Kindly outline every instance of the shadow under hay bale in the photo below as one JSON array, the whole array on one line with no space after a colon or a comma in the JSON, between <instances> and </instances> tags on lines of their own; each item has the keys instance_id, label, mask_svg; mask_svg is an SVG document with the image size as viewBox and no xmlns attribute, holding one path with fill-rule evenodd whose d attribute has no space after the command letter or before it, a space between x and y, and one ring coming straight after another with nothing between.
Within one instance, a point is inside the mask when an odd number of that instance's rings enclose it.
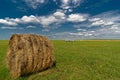
<instances>
[{"instance_id":1,"label":"shadow under hay bale","mask_svg":"<svg viewBox=\"0 0 120 80\"><path fill-rule=\"evenodd\" d=\"M7 65L10 70L10 73L12 77L17 77L15 78L22 76L36 72L42 71L51 67L54 65L55 65L55 59L53 53L53 46L48 38L47 38L43 36L32 34L15 34L10 38L9 45L7 55Z\"/></svg>"}]
</instances>

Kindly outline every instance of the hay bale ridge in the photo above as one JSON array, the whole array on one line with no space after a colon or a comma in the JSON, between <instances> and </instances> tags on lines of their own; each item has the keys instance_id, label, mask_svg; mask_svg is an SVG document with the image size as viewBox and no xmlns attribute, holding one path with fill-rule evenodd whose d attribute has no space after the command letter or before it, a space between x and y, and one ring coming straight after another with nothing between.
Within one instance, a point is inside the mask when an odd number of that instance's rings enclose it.
<instances>
[{"instance_id":1,"label":"hay bale ridge","mask_svg":"<svg viewBox=\"0 0 120 80\"><path fill-rule=\"evenodd\" d=\"M12 77L16 77L16 78L21 76L36 72L42 71L53 66L55 63L55 59L53 53L53 46L48 38L47 38L43 36L32 34L15 34L11 36L9 43L7 55L7 65L10 71L10 73Z\"/></svg>"}]
</instances>

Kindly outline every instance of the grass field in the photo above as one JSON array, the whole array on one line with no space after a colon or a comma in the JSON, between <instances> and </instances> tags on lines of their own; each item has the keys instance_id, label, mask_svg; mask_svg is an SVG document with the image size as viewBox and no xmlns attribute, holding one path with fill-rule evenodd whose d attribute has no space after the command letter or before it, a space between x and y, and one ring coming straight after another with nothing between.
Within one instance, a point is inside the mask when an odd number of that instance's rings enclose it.
<instances>
[{"instance_id":1,"label":"grass field","mask_svg":"<svg viewBox=\"0 0 120 80\"><path fill-rule=\"evenodd\" d=\"M106 40L100 41L91 40L89 41L82 41L68 42L56 40L55 42L55 40L51 42L53 42L55 49L54 55L55 55L57 63L55 67L43 72L34 74L16 79L17 80L120 80L120 41L112 41L114 40L108 41L104 41ZM6 69L5 58L6 54L8 45L8 41L0 41L0 80L12 80L9 75L9 72L7 68Z\"/></svg>"}]
</instances>

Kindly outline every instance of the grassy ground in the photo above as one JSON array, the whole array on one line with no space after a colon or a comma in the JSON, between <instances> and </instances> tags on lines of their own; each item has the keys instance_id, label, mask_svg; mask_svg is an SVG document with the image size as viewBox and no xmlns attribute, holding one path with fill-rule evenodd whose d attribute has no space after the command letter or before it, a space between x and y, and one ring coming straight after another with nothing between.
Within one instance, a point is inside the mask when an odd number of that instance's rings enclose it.
<instances>
[{"instance_id":1,"label":"grassy ground","mask_svg":"<svg viewBox=\"0 0 120 80\"><path fill-rule=\"evenodd\" d=\"M57 63L56 67L40 73L38 73L24 77L21 77L15 80L120 80L120 41L77 41L73 42L57 41L52 41L54 45L55 49L55 55ZM9 75L9 72L6 67L5 60L6 53L7 49L8 41L0 41L0 80L12 80Z\"/></svg>"}]
</instances>

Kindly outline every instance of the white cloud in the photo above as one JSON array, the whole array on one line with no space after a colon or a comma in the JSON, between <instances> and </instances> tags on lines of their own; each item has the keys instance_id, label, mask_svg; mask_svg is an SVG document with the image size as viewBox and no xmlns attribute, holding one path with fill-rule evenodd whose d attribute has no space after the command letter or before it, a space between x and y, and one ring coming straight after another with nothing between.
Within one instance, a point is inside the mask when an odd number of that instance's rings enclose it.
<instances>
[{"instance_id":1,"label":"white cloud","mask_svg":"<svg viewBox=\"0 0 120 80\"><path fill-rule=\"evenodd\" d=\"M0 19L0 24L13 26L17 26L19 24L30 24L28 23L36 24L40 25L40 24L44 27L48 27L50 25L54 23L57 24L61 23L66 17L64 13L60 11L56 11L56 12L50 15L44 16L36 16L32 15L28 16L24 16L21 18L10 18Z\"/></svg>"},{"instance_id":2,"label":"white cloud","mask_svg":"<svg viewBox=\"0 0 120 80\"><path fill-rule=\"evenodd\" d=\"M23 22L18 18L14 18L16 19L8 19L15 22L19 23Z\"/></svg>"},{"instance_id":3,"label":"white cloud","mask_svg":"<svg viewBox=\"0 0 120 80\"><path fill-rule=\"evenodd\" d=\"M15 29L24 29L22 28L15 27L7 26L4 26L0 27L2 29L12 29L10 30Z\"/></svg>"},{"instance_id":4,"label":"white cloud","mask_svg":"<svg viewBox=\"0 0 120 80\"><path fill-rule=\"evenodd\" d=\"M114 24L114 22L110 22L112 21L104 23L104 25L109 26Z\"/></svg>"},{"instance_id":5,"label":"white cloud","mask_svg":"<svg viewBox=\"0 0 120 80\"><path fill-rule=\"evenodd\" d=\"M77 36L81 36L85 37L92 36L94 35L94 31L82 31L84 32L79 32L69 33L70 35Z\"/></svg>"},{"instance_id":6,"label":"white cloud","mask_svg":"<svg viewBox=\"0 0 120 80\"><path fill-rule=\"evenodd\" d=\"M88 36L92 36L94 35L90 33L87 33L83 35L87 37Z\"/></svg>"},{"instance_id":7,"label":"white cloud","mask_svg":"<svg viewBox=\"0 0 120 80\"><path fill-rule=\"evenodd\" d=\"M17 26L19 22L20 23L23 24L23 23L27 24L28 23L40 23L38 17L33 15L29 15L31 16L24 16L21 18L10 18L0 19L0 23L12 26Z\"/></svg>"},{"instance_id":8,"label":"white cloud","mask_svg":"<svg viewBox=\"0 0 120 80\"><path fill-rule=\"evenodd\" d=\"M82 32L87 30L85 29L83 29L79 28L75 30L80 31Z\"/></svg>"},{"instance_id":9,"label":"white cloud","mask_svg":"<svg viewBox=\"0 0 120 80\"><path fill-rule=\"evenodd\" d=\"M23 0L27 5L34 9L38 8L40 5L46 2L46 0Z\"/></svg>"},{"instance_id":10,"label":"white cloud","mask_svg":"<svg viewBox=\"0 0 120 80\"><path fill-rule=\"evenodd\" d=\"M4 19L0 19L0 24L8 25L12 26L16 26L17 24L18 23L8 20Z\"/></svg>"},{"instance_id":11,"label":"white cloud","mask_svg":"<svg viewBox=\"0 0 120 80\"><path fill-rule=\"evenodd\" d=\"M46 27L54 23L54 24L58 24L57 25L63 22L66 22L66 16L64 12L60 10L57 10L57 11L50 15L46 16L41 16L39 17L40 23L41 25L42 23L43 27Z\"/></svg>"},{"instance_id":12,"label":"white cloud","mask_svg":"<svg viewBox=\"0 0 120 80\"><path fill-rule=\"evenodd\" d=\"M70 0L61 0L62 4L61 7L65 9L67 9L71 6L69 6Z\"/></svg>"},{"instance_id":13,"label":"white cloud","mask_svg":"<svg viewBox=\"0 0 120 80\"><path fill-rule=\"evenodd\" d=\"M61 0L61 4L60 7L64 9L76 8L77 7L81 4L83 0Z\"/></svg>"},{"instance_id":14,"label":"white cloud","mask_svg":"<svg viewBox=\"0 0 120 80\"><path fill-rule=\"evenodd\" d=\"M116 31L120 31L120 28L115 27L117 28L113 28L109 27L111 28L102 28L95 31L96 34L94 35L99 36L107 36L105 35L109 36L109 37L114 35L115 36L117 34Z\"/></svg>"},{"instance_id":15,"label":"white cloud","mask_svg":"<svg viewBox=\"0 0 120 80\"><path fill-rule=\"evenodd\" d=\"M1 29L19 29L19 25L23 24L27 25L29 24L30 26L25 27L28 28L37 28L33 25L42 25L43 29L42 30L43 32L47 31L47 32L51 30L52 29L58 28L60 24L61 25L63 24L61 23L73 22L74 24L73 23L74 28L77 28L72 31L74 32L67 31L69 32L64 32L53 34L54 38L55 37L61 36L59 38L79 39L84 38L96 38L108 36L107 37L118 35L120 35L120 15L118 14L114 15L115 13L109 12L104 13L94 16L89 16L88 14L84 14L76 13L67 15L64 11L65 10L58 10L52 14L44 16L36 16L32 15L28 16L24 16L20 18L10 18L0 19L0 24L4 24L3 25L3 27L1 27ZM14 26L13 28L13 23L15 23ZM6 25L8 25L5 27L4 27ZM9 24L10 27L8 27Z\"/></svg>"},{"instance_id":16,"label":"white cloud","mask_svg":"<svg viewBox=\"0 0 120 80\"><path fill-rule=\"evenodd\" d=\"M17 29L17 27L8 27L2 26L1 29Z\"/></svg>"},{"instance_id":17,"label":"white cloud","mask_svg":"<svg viewBox=\"0 0 120 80\"><path fill-rule=\"evenodd\" d=\"M105 22L102 20L98 20L100 21L96 21L91 24L92 26L96 26L103 25Z\"/></svg>"},{"instance_id":18,"label":"white cloud","mask_svg":"<svg viewBox=\"0 0 120 80\"><path fill-rule=\"evenodd\" d=\"M27 25L29 24L30 25L25 28L35 28L37 27L33 25L42 25L43 29L42 30L43 32L47 32L51 30L59 27L59 25L62 25L62 23L72 22L74 23L73 25L75 29L71 31L58 33L53 34L51 35L55 38L59 36L59 39L63 39L61 38L68 39L78 39L95 38L102 38L114 37L118 35L120 35L120 16L119 14L113 15L116 13L109 12L104 13L94 16L89 16L88 14L84 14L76 13L67 15L63 10L58 10L52 14L45 16L36 16L32 15L28 16L24 16L20 18L10 18L0 19L0 24L2 24L2 27L0 27L2 29L22 29L24 28L20 28L21 23L23 26L24 24Z\"/></svg>"},{"instance_id":19,"label":"white cloud","mask_svg":"<svg viewBox=\"0 0 120 80\"><path fill-rule=\"evenodd\" d=\"M88 21L80 23L81 24L74 25L74 28L76 28L76 33L75 31L73 32L69 32L70 35L74 37L71 38L80 39L93 39L97 38L95 39L101 39L99 38L104 39L102 38L107 39L111 39L120 38L119 36L120 34L120 22L119 24L120 20L120 14L117 14L119 13L112 11L114 12L107 12L94 16L89 17L88 20ZM67 33L66 36L69 36Z\"/></svg>"},{"instance_id":20,"label":"white cloud","mask_svg":"<svg viewBox=\"0 0 120 80\"><path fill-rule=\"evenodd\" d=\"M57 36L59 35L60 37L64 36L62 37L67 36L63 39L67 38L68 39L103 39L103 38L107 39L111 38L109 39L116 38L117 38L118 35L120 35L120 28L118 27L110 28L112 27L102 27L102 28L94 30L87 30L83 31L79 30L81 31L72 32L68 32L63 34L61 33L57 33L56 37Z\"/></svg>"},{"instance_id":21,"label":"white cloud","mask_svg":"<svg viewBox=\"0 0 120 80\"><path fill-rule=\"evenodd\" d=\"M64 9L62 10L67 10L71 12L73 8L75 8L79 6L80 6L80 4L85 0L53 0L56 4L60 6L60 8Z\"/></svg>"},{"instance_id":22,"label":"white cloud","mask_svg":"<svg viewBox=\"0 0 120 80\"><path fill-rule=\"evenodd\" d=\"M53 16L49 16L45 17L47 16L43 16L38 19L40 19L40 23L44 26L47 26L55 22L57 22L57 19Z\"/></svg>"},{"instance_id":23,"label":"white cloud","mask_svg":"<svg viewBox=\"0 0 120 80\"><path fill-rule=\"evenodd\" d=\"M92 16L94 17L88 20L91 22L91 26L109 26L116 25L120 24L118 23L120 20L120 15L115 11L111 11L109 12L105 12L101 14L94 16ZM115 14L116 14L116 15L115 16Z\"/></svg>"},{"instance_id":24,"label":"white cloud","mask_svg":"<svg viewBox=\"0 0 120 80\"><path fill-rule=\"evenodd\" d=\"M68 12L72 12L73 10L72 9L68 9Z\"/></svg>"},{"instance_id":25,"label":"white cloud","mask_svg":"<svg viewBox=\"0 0 120 80\"><path fill-rule=\"evenodd\" d=\"M37 17L33 15L29 15L31 16L24 16L21 18L22 22L27 23L39 23L39 21Z\"/></svg>"},{"instance_id":26,"label":"white cloud","mask_svg":"<svg viewBox=\"0 0 120 80\"><path fill-rule=\"evenodd\" d=\"M43 25L40 27L47 28L51 25L53 26L53 25L57 27L63 23L70 22L74 22L74 23L78 22L76 23L82 22L86 20L87 20L88 16L87 14L77 14L79 13L75 14L66 15L64 11L62 10L58 10L52 14L44 16L33 16L35 15L26 16L26 15L20 18L10 18L0 19L0 24L5 24L3 25L7 24L5 25L15 26L24 25L25 23L25 25L29 24L38 25Z\"/></svg>"},{"instance_id":27,"label":"white cloud","mask_svg":"<svg viewBox=\"0 0 120 80\"><path fill-rule=\"evenodd\" d=\"M51 38L54 39L59 39L70 40L74 40L75 38L75 36L70 35L70 32L61 32L59 33L55 33L49 36L53 37Z\"/></svg>"},{"instance_id":28,"label":"white cloud","mask_svg":"<svg viewBox=\"0 0 120 80\"><path fill-rule=\"evenodd\" d=\"M59 39L70 40L83 39L93 38L95 33L93 32L95 31L87 31L79 32L81 31L77 32L73 32L69 31L68 32L64 32L56 33L52 34L53 40L54 38L57 39L55 38Z\"/></svg>"},{"instance_id":29,"label":"white cloud","mask_svg":"<svg viewBox=\"0 0 120 80\"><path fill-rule=\"evenodd\" d=\"M110 21L105 21L101 19L102 20L98 19L100 20L95 20L97 21L94 20L91 25L92 26L109 26L114 24L114 22Z\"/></svg>"},{"instance_id":30,"label":"white cloud","mask_svg":"<svg viewBox=\"0 0 120 80\"><path fill-rule=\"evenodd\" d=\"M79 33L68 33L71 35L80 36L85 35L81 32L77 32Z\"/></svg>"},{"instance_id":31,"label":"white cloud","mask_svg":"<svg viewBox=\"0 0 120 80\"><path fill-rule=\"evenodd\" d=\"M30 25L25 28L29 28L30 30L30 28L33 29L37 27L35 26Z\"/></svg>"},{"instance_id":32,"label":"white cloud","mask_svg":"<svg viewBox=\"0 0 120 80\"><path fill-rule=\"evenodd\" d=\"M65 14L61 12L55 12L54 15L60 17L66 16L65 15Z\"/></svg>"},{"instance_id":33,"label":"white cloud","mask_svg":"<svg viewBox=\"0 0 120 80\"><path fill-rule=\"evenodd\" d=\"M90 22L97 21L101 20L101 18L93 18L89 19Z\"/></svg>"},{"instance_id":34,"label":"white cloud","mask_svg":"<svg viewBox=\"0 0 120 80\"><path fill-rule=\"evenodd\" d=\"M73 22L82 22L88 19L87 18L88 15L84 14L72 14L68 16L67 20Z\"/></svg>"},{"instance_id":35,"label":"white cloud","mask_svg":"<svg viewBox=\"0 0 120 80\"><path fill-rule=\"evenodd\" d=\"M65 15L64 12L60 11L58 11L53 14L56 18L62 19L65 19Z\"/></svg>"}]
</instances>

